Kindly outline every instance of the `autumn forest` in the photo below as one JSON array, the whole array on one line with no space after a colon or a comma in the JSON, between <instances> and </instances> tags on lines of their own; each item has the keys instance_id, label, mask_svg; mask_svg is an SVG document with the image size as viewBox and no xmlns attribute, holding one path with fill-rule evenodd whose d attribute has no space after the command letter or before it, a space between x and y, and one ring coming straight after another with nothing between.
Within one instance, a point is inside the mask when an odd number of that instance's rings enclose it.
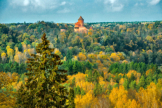
<instances>
[{"instance_id":1,"label":"autumn forest","mask_svg":"<svg viewBox=\"0 0 162 108\"><path fill-rule=\"evenodd\" d=\"M88 29L87 33L74 32L74 28L75 24L71 23L57 23L51 22L39 21L35 23L16 23L0 24L0 102L0 108L78 108L162 108L162 21L142 22L107 22L85 23L84 26Z\"/></svg>"}]
</instances>

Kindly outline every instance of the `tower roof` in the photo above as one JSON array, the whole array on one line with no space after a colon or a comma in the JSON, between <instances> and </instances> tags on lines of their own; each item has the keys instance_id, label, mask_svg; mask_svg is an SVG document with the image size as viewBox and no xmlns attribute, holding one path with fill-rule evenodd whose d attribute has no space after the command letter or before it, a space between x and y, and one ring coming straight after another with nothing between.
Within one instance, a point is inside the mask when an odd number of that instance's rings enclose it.
<instances>
[{"instance_id":1,"label":"tower roof","mask_svg":"<svg viewBox=\"0 0 162 108\"><path fill-rule=\"evenodd\" d=\"M80 16L78 20L85 20Z\"/></svg>"}]
</instances>

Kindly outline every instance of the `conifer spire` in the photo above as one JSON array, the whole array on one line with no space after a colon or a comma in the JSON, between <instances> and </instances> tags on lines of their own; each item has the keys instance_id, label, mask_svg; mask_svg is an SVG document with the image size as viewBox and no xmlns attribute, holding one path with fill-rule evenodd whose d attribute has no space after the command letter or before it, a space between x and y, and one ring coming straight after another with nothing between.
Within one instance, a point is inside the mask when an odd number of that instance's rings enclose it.
<instances>
[{"instance_id":1,"label":"conifer spire","mask_svg":"<svg viewBox=\"0 0 162 108\"><path fill-rule=\"evenodd\" d=\"M17 103L25 108L50 108L53 106L57 108L66 108L72 105L70 105L71 103L75 108L74 103L74 98L72 98L74 91L72 90L71 89L68 93L67 89L63 86L61 84L67 81L67 71L65 70L59 70L57 66L62 64L60 58L57 54L52 54L54 50L54 48L49 48L49 42L46 37L46 34L44 33L41 39L42 39L42 42L37 45L36 50L37 54L32 54L30 55L34 58L28 58L27 61L28 65L27 67L28 73L26 73L24 74L28 76L28 79L25 84L21 86L18 92L18 101ZM69 104L66 103L67 100L69 100ZM24 88L26 89L21 89ZM21 97L21 101L20 99Z\"/></svg>"}]
</instances>

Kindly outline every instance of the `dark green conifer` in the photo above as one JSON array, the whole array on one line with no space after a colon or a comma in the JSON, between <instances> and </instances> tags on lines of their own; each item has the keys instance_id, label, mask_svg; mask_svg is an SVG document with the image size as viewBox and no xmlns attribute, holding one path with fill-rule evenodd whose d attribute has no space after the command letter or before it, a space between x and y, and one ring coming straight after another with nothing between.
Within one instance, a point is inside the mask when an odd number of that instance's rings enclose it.
<instances>
[{"instance_id":1,"label":"dark green conifer","mask_svg":"<svg viewBox=\"0 0 162 108\"><path fill-rule=\"evenodd\" d=\"M72 87L76 86L75 85L75 76L72 81Z\"/></svg>"},{"instance_id":2,"label":"dark green conifer","mask_svg":"<svg viewBox=\"0 0 162 108\"><path fill-rule=\"evenodd\" d=\"M86 94L84 90L82 88L81 90L81 96L85 95Z\"/></svg>"},{"instance_id":3,"label":"dark green conifer","mask_svg":"<svg viewBox=\"0 0 162 108\"><path fill-rule=\"evenodd\" d=\"M69 94L66 88L62 85L61 84L67 81L67 76L66 72L68 71L58 69L58 65L61 65L62 63L59 56L56 54L52 54L54 50L54 48L49 48L49 42L46 37L46 34L44 33L41 39L42 39L42 43L38 44L37 48L36 46L36 52L40 55L31 54L32 58L27 59L28 66L27 67L28 73L25 73L26 76L27 74L28 79L25 85L22 85L18 91L18 95L17 96L18 100L17 103L18 105L23 107L24 108L52 108L52 106L55 108L66 108L71 105L69 104L66 105L66 101L68 100L72 101L73 98L68 99L69 95ZM70 94L74 91L69 91L71 92Z\"/></svg>"},{"instance_id":4,"label":"dark green conifer","mask_svg":"<svg viewBox=\"0 0 162 108\"><path fill-rule=\"evenodd\" d=\"M129 85L129 83L127 79L125 79L123 85L126 91L127 89L128 91Z\"/></svg>"},{"instance_id":5,"label":"dark green conifer","mask_svg":"<svg viewBox=\"0 0 162 108\"><path fill-rule=\"evenodd\" d=\"M75 108L74 97L74 90L70 88L69 103L69 104L68 108Z\"/></svg>"},{"instance_id":6,"label":"dark green conifer","mask_svg":"<svg viewBox=\"0 0 162 108\"><path fill-rule=\"evenodd\" d=\"M72 51L70 50L68 50L66 55L67 61L71 60L72 58Z\"/></svg>"},{"instance_id":7,"label":"dark green conifer","mask_svg":"<svg viewBox=\"0 0 162 108\"><path fill-rule=\"evenodd\" d=\"M142 75L137 86L137 90L138 89L141 87L145 88L145 77Z\"/></svg>"},{"instance_id":8,"label":"dark green conifer","mask_svg":"<svg viewBox=\"0 0 162 108\"><path fill-rule=\"evenodd\" d=\"M98 94L99 96L102 92L102 88L100 84L98 83L96 83L94 88L93 91L95 98Z\"/></svg>"},{"instance_id":9,"label":"dark green conifer","mask_svg":"<svg viewBox=\"0 0 162 108\"><path fill-rule=\"evenodd\" d=\"M78 69L77 66L76 61L74 61L73 68L73 73L76 74Z\"/></svg>"}]
</instances>

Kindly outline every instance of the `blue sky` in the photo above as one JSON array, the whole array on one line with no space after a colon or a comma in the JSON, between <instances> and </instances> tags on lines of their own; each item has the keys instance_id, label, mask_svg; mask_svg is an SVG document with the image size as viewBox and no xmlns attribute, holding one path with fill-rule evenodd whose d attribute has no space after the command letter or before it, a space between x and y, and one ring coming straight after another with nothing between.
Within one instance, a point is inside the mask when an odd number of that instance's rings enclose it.
<instances>
[{"instance_id":1,"label":"blue sky","mask_svg":"<svg viewBox=\"0 0 162 108\"><path fill-rule=\"evenodd\" d=\"M0 0L0 23L10 23L25 22L29 23L29 22L33 23L39 21L47 21L51 22L52 21L56 23L76 23L80 15L81 16L83 17L85 23L90 22L101 22L132 21L151 21L162 20L162 0Z\"/></svg>"}]
</instances>

